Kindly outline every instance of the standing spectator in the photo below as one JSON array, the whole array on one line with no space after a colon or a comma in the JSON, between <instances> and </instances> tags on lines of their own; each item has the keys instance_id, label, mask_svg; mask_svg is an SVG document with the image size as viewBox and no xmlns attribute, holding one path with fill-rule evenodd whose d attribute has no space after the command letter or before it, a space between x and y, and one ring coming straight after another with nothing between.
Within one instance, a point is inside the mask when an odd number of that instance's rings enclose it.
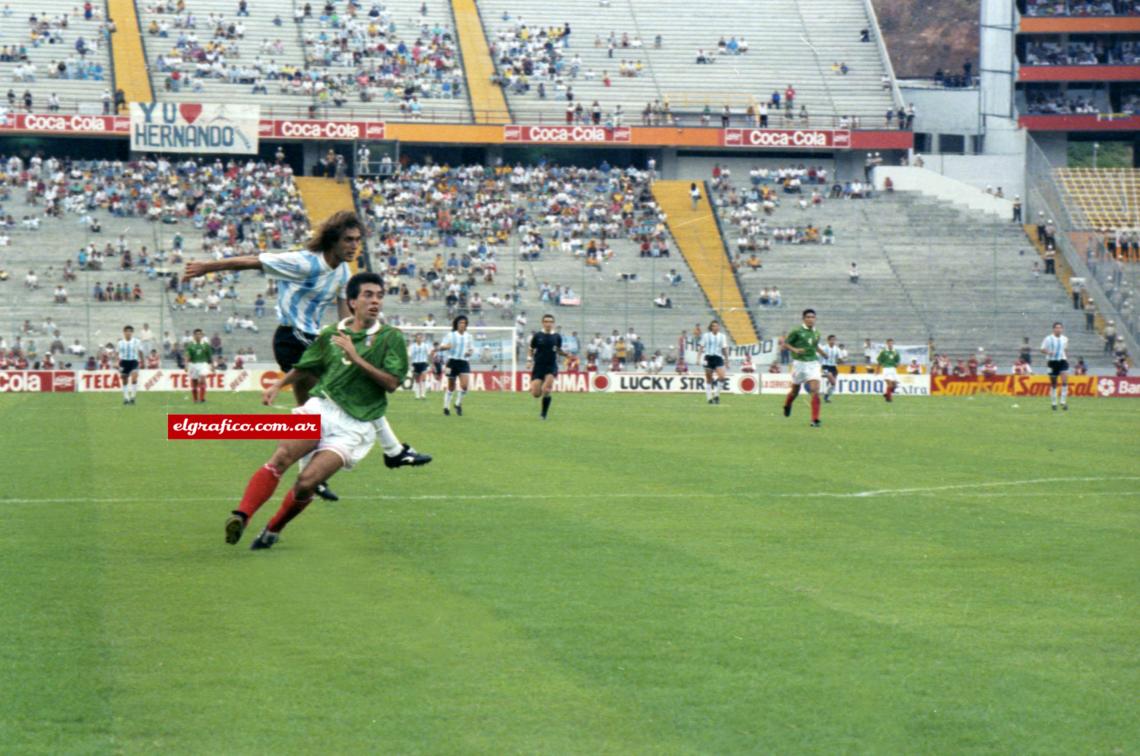
<instances>
[{"instance_id":1,"label":"standing spectator","mask_svg":"<svg viewBox=\"0 0 1140 756\"><path fill-rule=\"evenodd\" d=\"M701 193L696 183L692 182L690 187L691 209L696 212L700 201Z\"/></svg>"},{"instance_id":2,"label":"standing spectator","mask_svg":"<svg viewBox=\"0 0 1140 756\"><path fill-rule=\"evenodd\" d=\"M1103 334L1104 338L1104 354L1111 354L1116 338L1116 328L1113 320L1109 320L1106 324Z\"/></svg>"},{"instance_id":3,"label":"standing spectator","mask_svg":"<svg viewBox=\"0 0 1140 756\"><path fill-rule=\"evenodd\" d=\"M731 110L729 105L725 104L722 111L721 116L721 122L722 128L727 128L730 126L731 118Z\"/></svg>"},{"instance_id":4,"label":"standing spectator","mask_svg":"<svg viewBox=\"0 0 1140 756\"><path fill-rule=\"evenodd\" d=\"M1093 299L1089 298L1086 302L1085 314L1086 326L1086 332L1093 332L1095 329L1095 324L1096 312L1093 303Z\"/></svg>"},{"instance_id":5,"label":"standing spectator","mask_svg":"<svg viewBox=\"0 0 1140 756\"><path fill-rule=\"evenodd\" d=\"M796 97L796 92L792 84L789 84L786 89L784 94L785 108L788 113L791 114L793 110L795 95Z\"/></svg>"},{"instance_id":6,"label":"standing spectator","mask_svg":"<svg viewBox=\"0 0 1140 756\"><path fill-rule=\"evenodd\" d=\"M1013 201L1012 218L1012 222L1021 222L1022 218L1022 204L1019 195L1015 195Z\"/></svg>"}]
</instances>

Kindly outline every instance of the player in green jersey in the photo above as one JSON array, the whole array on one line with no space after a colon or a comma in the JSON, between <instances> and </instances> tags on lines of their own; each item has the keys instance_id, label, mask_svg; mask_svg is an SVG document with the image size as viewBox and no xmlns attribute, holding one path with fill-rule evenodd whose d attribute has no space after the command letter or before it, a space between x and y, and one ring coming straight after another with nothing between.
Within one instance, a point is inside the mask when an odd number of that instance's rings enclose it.
<instances>
[{"instance_id":1,"label":"player in green jersey","mask_svg":"<svg viewBox=\"0 0 1140 756\"><path fill-rule=\"evenodd\" d=\"M225 523L226 543L236 543L256 510L271 497L282 474L301 459L307 460L280 508L251 546L255 550L273 547L282 529L310 503L317 487L342 468L350 469L364 459L376 440L379 422L386 412L388 394L396 390L408 372L408 349L402 332L379 321L383 296L382 278L374 273L358 273L349 280L345 291L352 317L324 328L290 371L264 392L263 404L271 405L281 389L312 375L318 379L306 403L294 410L294 414L320 416L320 440L282 440L268 462L251 478L240 504Z\"/></svg>"},{"instance_id":2,"label":"player in green jersey","mask_svg":"<svg viewBox=\"0 0 1140 756\"><path fill-rule=\"evenodd\" d=\"M897 368L901 360L899 352L894 349L893 339L887 339L885 347L876 357L876 362L879 367L879 372L883 376L886 386L884 394L885 401L889 402L893 401L892 396L898 385L898 375Z\"/></svg>"},{"instance_id":3,"label":"player in green jersey","mask_svg":"<svg viewBox=\"0 0 1140 756\"><path fill-rule=\"evenodd\" d=\"M210 372L210 364L212 356L212 349L207 341L205 341L203 330L199 328L194 330L192 339L185 347L187 370L191 384L193 403L205 403L206 379Z\"/></svg>"},{"instance_id":4,"label":"player in green jersey","mask_svg":"<svg viewBox=\"0 0 1140 756\"><path fill-rule=\"evenodd\" d=\"M812 309L805 309L802 314L803 321L801 325L790 332L783 342L793 357L792 370L792 387L785 400L784 409L785 418L790 416L792 406L803 385L811 396L811 427L820 427L820 400L819 389L821 374L819 356L823 353L819 346L820 332L815 328L816 312Z\"/></svg>"}]
</instances>

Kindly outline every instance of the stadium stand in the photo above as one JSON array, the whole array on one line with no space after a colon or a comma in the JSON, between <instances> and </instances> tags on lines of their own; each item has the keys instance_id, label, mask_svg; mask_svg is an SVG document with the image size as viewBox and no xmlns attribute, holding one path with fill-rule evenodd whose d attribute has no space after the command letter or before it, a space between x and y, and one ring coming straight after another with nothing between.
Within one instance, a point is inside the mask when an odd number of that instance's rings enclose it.
<instances>
[{"instance_id":1,"label":"stadium stand","mask_svg":"<svg viewBox=\"0 0 1140 756\"><path fill-rule=\"evenodd\" d=\"M680 249L713 309L724 323L727 333L735 343L755 343L758 337L726 252L703 182L695 183L701 199L693 203L690 192L693 182L683 181L658 181L653 184L654 195L668 219L667 223Z\"/></svg>"},{"instance_id":2,"label":"stadium stand","mask_svg":"<svg viewBox=\"0 0 1140 756\"><path fill-rule=\"evenodd\" d=\"M1066 167L1055 169L1056 176L1066 196L1067 205L1078 210L1079 216L1072 218L1077 227L1104 230L1129 229L1140 228L1140 170L1123 168L1081 168Z\"/></svg>"},{"instance_id":3,"label":"stadium stand","mask_svg":"<svg viewBox=\"0 0 1140 756\"><path fill-rule=\"evenodd\" d=\"M991 216L912 193L894 192L863 199L831 198L828 191L821 203L800 207L798 195L779 192L779 204L763 217L769 240L777 229L831 228L833 243L770 241L770 247L759 252L760 268L747 265L748 253L736 256L742 283L763 337L779 336L798 320L800 310L811 306L819 311L821 329L834 334L855 356L866 338L878 342L892 336L898 344L922 344L933 338L936 351L957 360L984 351L1008 371L1025 336L1035 349L1047 324L1060 318L1071 340L1071 356L1083 356L1090 365L1104 365L1097 333L1086 331L1084 312L1072 308L1062 282L1034 271L1038 257L1020 227ZM720 196L718 209L726 228L735 228L727 192ZM780 291L780 304L760 306L761 293L776 286ZM850 279L851 262L857 263L857 283ZM733 185L744 195L739 169ZM774 173L779 167L765 160Z\"/></svg>"},{"instance_id":4,"label":"stadium stand","mask_svg":"<svg viewBox=\"0 0 1140 756\"><path fill-rule=\"evenodd\" d=\"M141 28L136 6L134 0L107 0L108 13L115 26L112 38L115 78L118 88L122 90L124 102L154 102L154 91L150 81L148 61L140 34Z\"/></svg>"},{"instance_id":5,"label":"stadium stand","mask_svg":"<svg viewBox=\"0 0 1140 756\"><path fill-rule=\"evenodd\" d=\"M473 0L451 0L465 73L468 94L476 123L507 123L511 121L511 115L501 89L492 81L495 68L477 5Z\"/></svg>"},{"instance_id":6,"label":"stadium stand","mask_svg":"<svg viewBox=\"0 0 1140 756\"><path fill-rule=\"evenodd\" d=\"M451 121L471 120L449 3L443 0L426 3L398 0L364 9L350 3L332 2L328 14L323 4L311 5L307 16L301 3L290 9L258 0L247 3L247 15L237 16L237 0L191 0L180 15L172 2L147 4L142 16L156 90L162 90L164 99L199 102L251 101L261 104L264 115L284 117L358 117L403 120L425 119Z\"/></svg>"},{"instance_id":7,"label":"stadium stand","mask_svg":"<svg viewBox=\"0 0 1140 756\"><path fill-rule=\"evenodd\" d=\"M72 1L46 0L30 10L28 5L14 10L7 4L0 19L0 47L5 55L0 56L0 74L7 86L8 98L0 107L12 111L18 110L103 113L104 100L113 97L110 50L107 42L106 19L100 7L92 7L89 14ZM52 94L59 98L58 108L52 108ZM26 95L30 95L31 107L26 107ZM84 53L78 52L81 41Z\"/></svg>"},{"instance_id":8,"label":"stadium stand","mask_svg":"<svg viewBox=\"0 0 1140 756\"><path fill-rule=\"evenodd\" d=\"M588 114L597 101L606 120L640 122L647 107L658 112L655 121L672 120L661 108L685 125L698 125L707 105L711 124L717 126L725 104L731 108L731 125L744 126L750 106L758 118L760 105L778 90L782 101L789 84L795 89L794 114L772 107L769 126L804 125L798 113L805 107L811 126L835 126L841 116L858 116L863 122L877 124L887 109L898 105L881 85L887 70L874 45L860 42L858 30L870 24L860 0L829 0L812 6L811 19L804 18L798 3L788 0L771 0L759 13L756 4L733 0L713 14L693 14L690 5L676 0L600 4L589 13L568 15L536 0L486 0L479 4L501 77L506 77L507 97L517 121L565 121L568 89ZM538 73L517 80L529 57ZM542 74L544 61L558 68L554 75ZM709 64L697 64L698 50L706 52ZM540 34L558 38L545 47ZM561 31L568 22L571 28L568 42ZM622 76L623 60L634 74ZM613 117L620 104L621 117ZM748 51L739 52L743 41Z\"/></svg>"}]
</instances>

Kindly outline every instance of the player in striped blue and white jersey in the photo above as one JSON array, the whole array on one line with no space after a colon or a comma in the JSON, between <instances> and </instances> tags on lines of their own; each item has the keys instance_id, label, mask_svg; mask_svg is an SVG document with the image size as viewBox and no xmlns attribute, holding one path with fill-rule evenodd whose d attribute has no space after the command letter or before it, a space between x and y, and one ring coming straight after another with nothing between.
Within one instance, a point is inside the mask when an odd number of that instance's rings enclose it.
<instances>
[{"instance_id":1,"label":"player in striped blue and white jersey","mask_svg":"<svg viewBox=\"0 0 1140 756\"><path fill-rule=\"evenodd\" d=\"M443 415L450 415L451 399L454 393L456 398L455 405L456 415L463 416L462 401L469 387L470 358L474 353L474 336L468 332L468 319L461 315L453 320L453 330L443 343L439 344L439 351L448 351L447 372L447 388L444 393Z\"/></svg>"},{"instance_id":2,"label":"player in striped blue and white jersey","mask_svg":"<svg viewBox=\"0 0 1140 756\"><path fill-rule=\"evenodd\" d=\"M318 336L325 311L335 302L340 321L352 317L345 300L344 288L352 273L351 264L360 252L366 227L353 211L338 211L330 216L317 228L303 249L282 253L265 253L206 262L190 262L185 265L184 280L222 271L261 270L278 281L277 315L279 324L273 339L274 356L281 370L287 374L300 359L305 350ZM425 464L432 459L399 442L386 418L377 421L377 431L388 467ZM304 405L317 378L307 375L291 385L298 405ZM339 498L323 485L316 493L324 499L333 500Z\"/></svg>"},{"instance_id":3,"label":"player in striped blue and white jersey","mask_svg":"<svg viewBox=\"0 0 1140 756\"><path fill-rule=\"evenodd\" d=\"M1050 373L1051 388L1050 393L1052 408L1056 412L1058 404L1058 377L1061 381L1060 394L1060 403L1063 410L1067 411L1068 377L1067 347L1068 339L1063 333L1063 325L1059 322L1055 322L1051 333L1044 338L1040 350L1046 357Z\"/></svg>"},{"instance_id":4,"label":"player in striped blue and white jersey","mask_svg":"<svg viewBox=\"0 0 1140 756\"><path fill-rule=\"evenodd\" d=\"M128 325L123 328L123 338L117 342L117 351L119 359L119 370L121 375L124 404L134 404L137 393L137 387L140 363L143 357L143 346L141 341L134 336L134 330L132 326Z\"/></svg>"},{"instance_id":5,"label":"player in striped blue and white jersey","mask_svg":"<svg viewBox=\"0 0 1140 756\"><path fill-rule=\"evenodd\" d=\"M820 348L822 372L826 375L827 389L823 396L824 402L830 402L830 397L837 386L838 366L847 356L845 350L836 344L836 335L828 335L826 345Z\"/></svg>"},{"instance_id":6,"label":"player in striped blue and white jersey","mask_svg":"<svg viewBox=\"0 0 1140 756\"><path fill-rule=\"evenodd\" d=\"M409 360L413 370L413 386L415 399L426 399L427 385L425 380L433 351L433 344L426 341L422 333L416 333L414 342L409 346Z\"/></svg>"},{"instance_id":7,"label":"player in striped blue and white jersey","mask_svg":"<svg viewBox=\"0 0 1140 756\"><path fill-rule=\"evenodd\" d=\"M725 367L728 350L726 337L720 330L720 325L718 321L714 320L709 323L708 329L701 337L698 343L698 352L702 354L706 378L705 383L707 400L709 404L719 404L719 396L721 385L726 381Z\"/></svg>"}]
</instances>

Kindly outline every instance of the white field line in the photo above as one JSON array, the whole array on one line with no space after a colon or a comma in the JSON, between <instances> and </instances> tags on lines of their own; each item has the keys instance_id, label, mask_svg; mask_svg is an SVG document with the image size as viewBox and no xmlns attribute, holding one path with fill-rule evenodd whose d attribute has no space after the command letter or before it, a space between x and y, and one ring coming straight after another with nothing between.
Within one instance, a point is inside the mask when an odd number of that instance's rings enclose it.
<instances>
[{"instance_id":1,"label":"white field line","mask_svg":"<svg viewBox=\"0 0 1140 756\"><path fill-rule=\"evenodd\" d=\"M738 498L744 496L756 496L755 492L722 491L718 492L672 493L647 492L602 494L598 493L533 493L393 495L366 495L359 498L363 501L476 501L531 500L698 499ZM823 498L866 498L961 492L991 488L1048 484L1111 482L1120 481L1140 481L1140 476L1101 476L1097 477L1060 477L960 484L930 487L916 487L848 492L777 493L762 494L757 498L793 498L800 499ZM79 497L57 498L0 498L0 504L135 503L181 503L226 501L229 497L218 496L178 497L155 496L142 498L121 497L103 498ZM1099 492L1108 495L1134 495L1140 491L1130 492Z\"/></svg>"}]
</instances>

